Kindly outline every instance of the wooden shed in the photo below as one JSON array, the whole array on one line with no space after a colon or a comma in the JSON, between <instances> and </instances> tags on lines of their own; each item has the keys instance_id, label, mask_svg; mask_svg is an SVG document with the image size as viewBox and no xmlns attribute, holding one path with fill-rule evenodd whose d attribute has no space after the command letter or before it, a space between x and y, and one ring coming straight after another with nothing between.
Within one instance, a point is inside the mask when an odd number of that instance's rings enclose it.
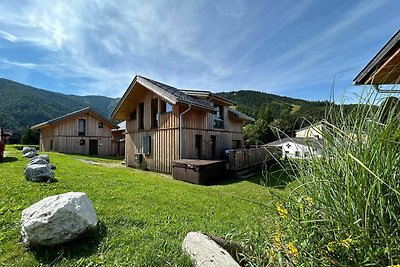
<instances>
[{"instance_id":1,"label":"wooden shed","mask_svg":"<svg viewBox=\"0 0 400 267\"><path fill-rule=\"evenodd\" d=\"M107 156L114 154L112 144L112 129L116 129L118 127L95 111L88 107L42 123L36 125L30 128L40 131L40 151L56 151L71 154L83 154Z\"/></svg>"},{"instance_id":2,"label":"wooden shed","mask_svg":"<svg viewBox=\"0 0 400 267\"><path fill-rule=\"evenodd\" d=\"M190 90L183 90L140 76L136 76L115 108L111 116L115 119L126 120L125 151L126 165L162 172L172 173L172 161L179 159L223 159L227 150L237 148L242 148L244 144L243 135L243 126L246 121L252 121L253 119L229 107L235 103L208 91Z\"/></svg>"}]
</instances>

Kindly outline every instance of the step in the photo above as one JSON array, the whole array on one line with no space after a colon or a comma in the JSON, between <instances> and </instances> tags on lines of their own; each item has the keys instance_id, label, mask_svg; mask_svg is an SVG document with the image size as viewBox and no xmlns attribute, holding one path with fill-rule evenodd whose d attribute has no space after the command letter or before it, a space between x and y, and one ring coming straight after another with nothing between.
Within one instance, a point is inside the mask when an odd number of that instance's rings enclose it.
<instances>
[{"instance_id":1,"label":"step","mask_svg":"<svg viewBox=\"0 0 400 267\"><path fill-rule=\"evenodd\" d=\"M249 172L250 173L248 173L244 175L240 175L241 178L246 180L247 179L253 176L254 176L254 174Z\"/></svg>"}]
</instances>

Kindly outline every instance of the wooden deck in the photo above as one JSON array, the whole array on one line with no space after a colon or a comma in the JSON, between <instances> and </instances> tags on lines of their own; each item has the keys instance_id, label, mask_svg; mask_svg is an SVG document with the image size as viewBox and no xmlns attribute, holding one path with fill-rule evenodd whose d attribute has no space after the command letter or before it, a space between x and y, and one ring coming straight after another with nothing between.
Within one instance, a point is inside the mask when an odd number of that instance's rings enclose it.
<instances>
[{"instance_id":1,"label":"wooden deck","mask_svg":"<svg viewBox=\"0 0 400 267\"><path fill-rule=\"evenodd\" d=\"M237 171L263 164L265 161L272 160L276 154L276 150L271 150L271 148L264 146L257 147L246 149L237 149L228 151L228 155L229 169L233 171Z\"/></svg>"}]
</instances>

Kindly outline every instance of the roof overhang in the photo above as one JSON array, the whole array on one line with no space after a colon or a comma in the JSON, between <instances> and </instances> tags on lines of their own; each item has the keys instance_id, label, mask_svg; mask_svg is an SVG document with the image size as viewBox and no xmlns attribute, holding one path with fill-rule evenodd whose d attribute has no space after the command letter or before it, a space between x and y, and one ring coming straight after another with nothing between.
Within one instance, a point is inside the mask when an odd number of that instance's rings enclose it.
<instances>
[{"instance_id":1,"label":"roof overhang","mask_svg":"<svg viewBox=\"0 0 400 267\"><path fill-rule=\"evenodd\" d=\"M161 89L147 81L140 76L136 75L132 81L122 97L116 106L111 114L111 118L116 119L120 119L124 120L128 119L128 117L131 107L130 100L133 100L134 98L133 94L136 88L140 85L160 96L170 103L170 104L175 105L177 101L176 97L175 97L167 92L161 92Z\"/></svg>"},{"instance_id":2,"label":"roof overhang","mask_svg":"<svg viewBox=\"0 0 400 267\"><path fill-rule=\"evenodd\" d=\"M218 103L223 104L230 106L232 106L236 105L236 103L230 100L219 96L209 91L197 90L191 90L181 89L182 91L191 96L198 97L196 98L201 98L213 101Z\"/></svg>"},{"instance_id":3,"label":"roof overhang","mask_svg":"<svg viewBox=\"0 0 400 267\"><path fill-rule=\"evenodd\" d=\"M353 80L355 85L373 85L380 92L378 85L399 84L400 82L400 29L384 46Z\"/></svg>"},{"instance_id":4,"label":"roof overhang","mask_svg":"<svg viewBox=\"0 0 400 267\"><path fill-rule=\"evenodd\" d=\"M114 129L119 127L112 123L110 121L89 107L83 109L81 109L56 118L39 124L35 125L30 128L33 130L40 130L40 129L48 127L57 123L64 120L73 118L74 117L84 114L89 113L96 118L110 126L113 130Z\"/></svg>"},{"instance_id":5,"label":"roof overhang","mask_svg":"<svg viewBox=\"0 0 400 267\"><path fill-rule=\"evenodd\" d=\"M179 98L146 79L138 75L137 74L120 100L111 114L111 117L115 119L120 119L125 120L129 118L129 114L132 110L132 101L136 99L135 96L135 92L140 85L151 91L162 98L166 101L173 105L180 104L190 105L213 113L215 110L212 106L208 107L205 105L197 104L189 101L182 98Z\"/></svg>"},{"instance_id":6,"label":"roof overhang","mask_svg":"<svg viewBox=\"0 0 400 267\"><path fill-rule=\"evenodd\" d=\"M255 121L254 118L251 117L234 109L230 108L228 110L229 114L233 116L233 117L241 120L253 122Z\"/></svg>"}]
</instances>

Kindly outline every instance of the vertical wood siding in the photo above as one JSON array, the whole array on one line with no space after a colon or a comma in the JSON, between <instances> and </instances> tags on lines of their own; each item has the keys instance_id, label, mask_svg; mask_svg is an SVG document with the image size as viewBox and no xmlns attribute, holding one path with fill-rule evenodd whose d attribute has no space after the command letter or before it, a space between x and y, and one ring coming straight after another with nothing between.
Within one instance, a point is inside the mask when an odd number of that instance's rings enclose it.
<instances>
[{"instance_id":1,"label":"vertical wood siding","mask_svg":"<svg viewBox=\"0 0 400 267\"><path fill-rule=\"evenodd\" d=\"M88 112L66 119L48 127L41 129L40 136L40 151L56 151L69 154L89 154L89 140L98 140L98 155L104 156L113 155L111 127ZM78 123L79 119L86 119L85 136L78 136ZM103 128L99 128L98 125L99 122L103 123ZM80 140L85 140L85 145L80 145ZM53 143L53 146L51 150L51 139Z\"/></svg>"}]
</instances>

